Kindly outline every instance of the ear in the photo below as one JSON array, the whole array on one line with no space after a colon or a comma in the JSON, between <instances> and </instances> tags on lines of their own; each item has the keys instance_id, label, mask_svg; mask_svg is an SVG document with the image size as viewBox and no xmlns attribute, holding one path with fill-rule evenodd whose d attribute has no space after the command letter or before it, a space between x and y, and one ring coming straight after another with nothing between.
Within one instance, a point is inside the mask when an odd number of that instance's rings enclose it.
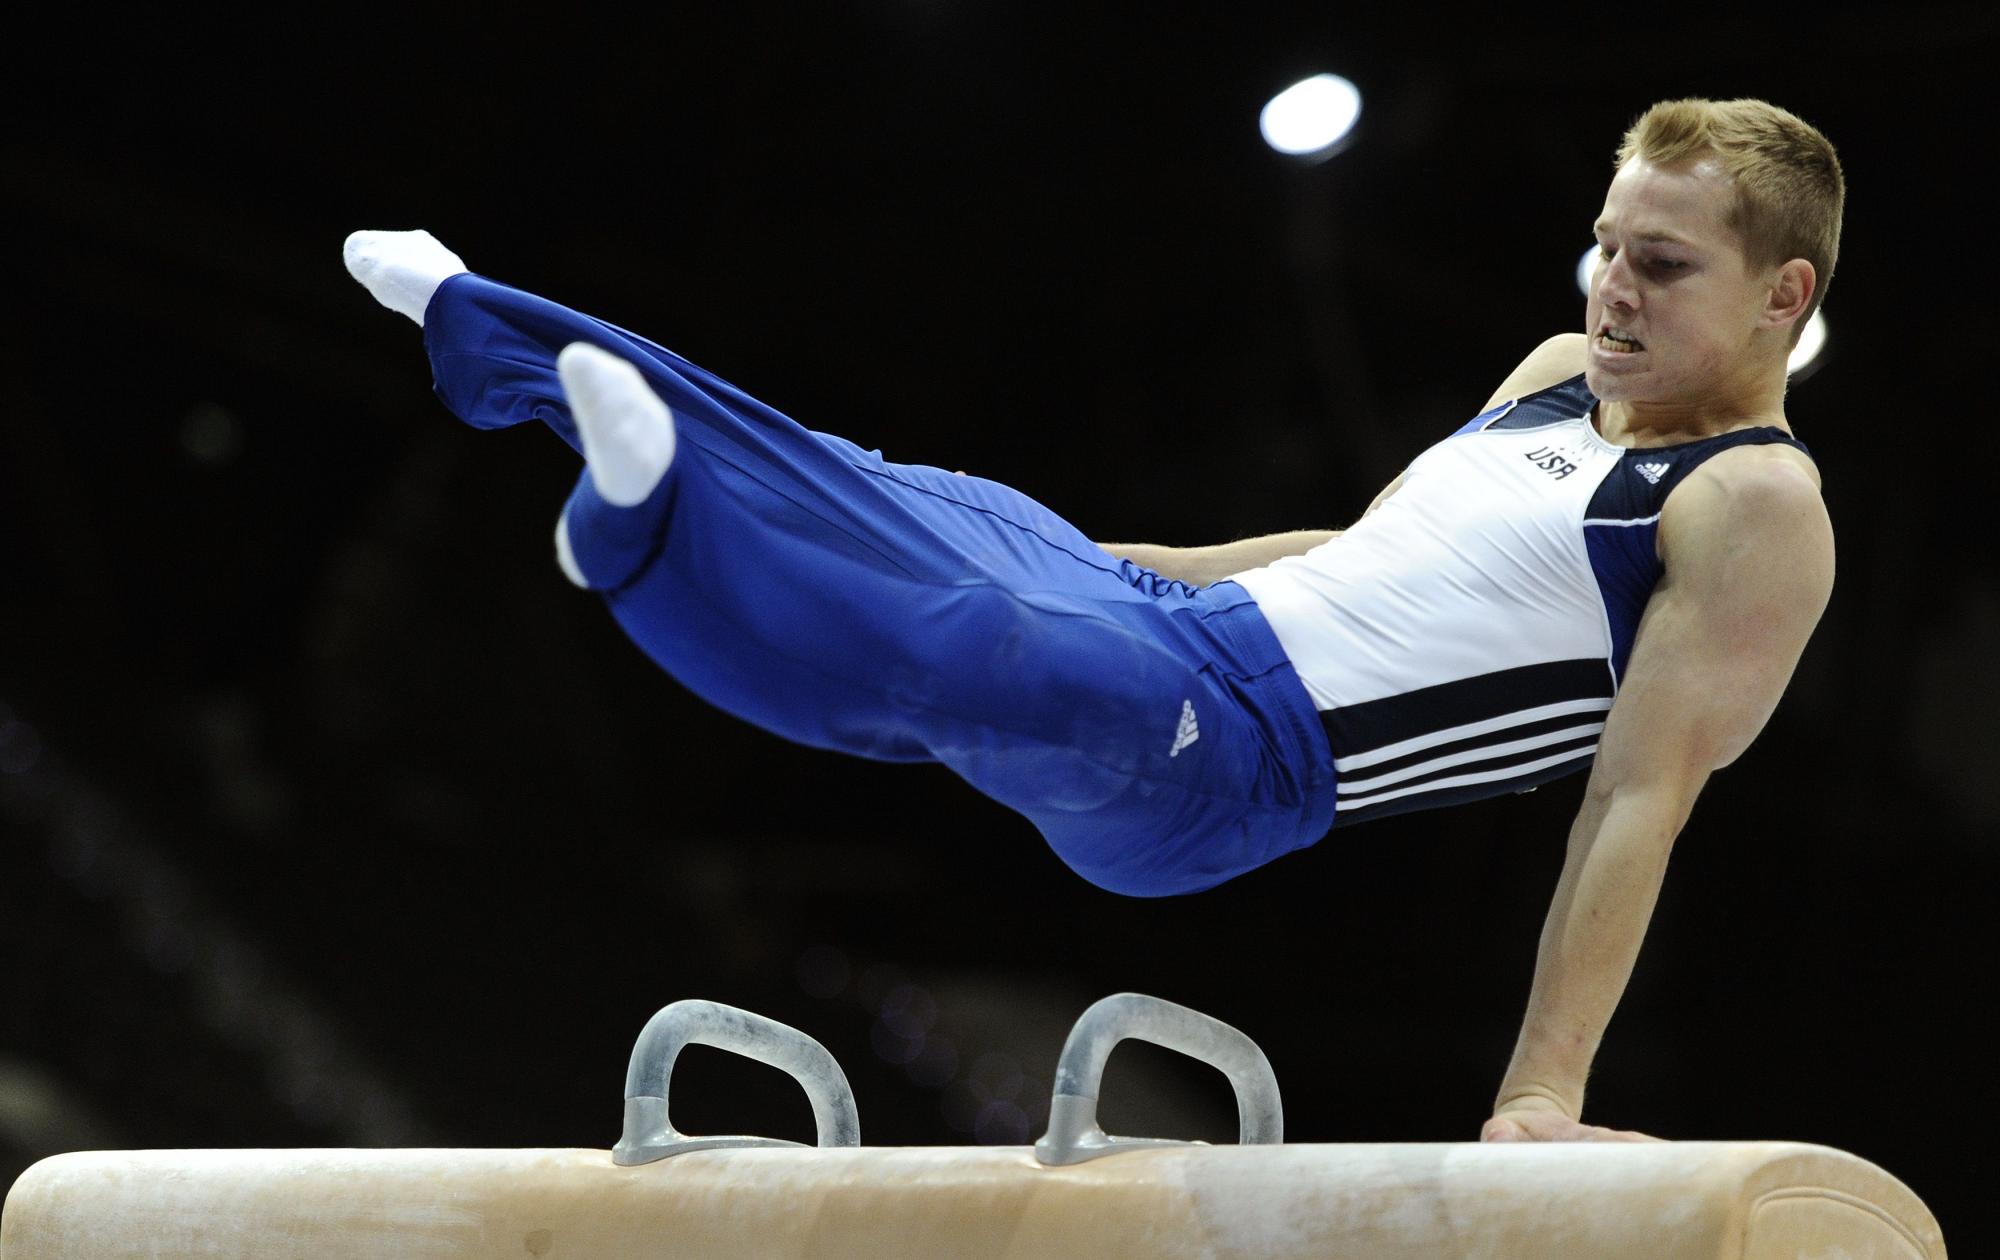
<instances>
[{"instance_id":1,"label":"ear","mask_svg":"<svg viewBox=\"0 0 2000 1260\"><path fill-rule=\"evenodd\" d=\"M1811 263L1803 258L1794 258L1780 265L1774 273L1759 320L1766 327L1778 328L1796 322L1817 290L1817 275Z\"/></svg>"}]
</instances>

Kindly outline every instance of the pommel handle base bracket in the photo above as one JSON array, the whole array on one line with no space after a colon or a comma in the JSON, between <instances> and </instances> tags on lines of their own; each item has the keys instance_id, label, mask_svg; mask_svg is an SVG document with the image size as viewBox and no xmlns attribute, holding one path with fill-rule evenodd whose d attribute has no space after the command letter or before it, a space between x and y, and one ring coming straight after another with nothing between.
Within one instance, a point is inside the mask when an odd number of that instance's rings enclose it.
<instances>
[{"instance_id":1,"label":"pommel handle base bracket","mask_svg":"<svg viewBox=\"0 0 2000 1260\"><path fill-rule=\"evenodd\" d=\"M1036 1158L1044 1165L1072 1165L1127 1149L1191 1144L1174 1140L1116 1137L1105 1134L1096 1121L1102 1074L1111 1050L1125 1038L1146 1040L1197 1058L1224 1072L1234 1088L1239 1112L1239 1139L1242 1144L1282 1144L1282 1106L1276 1078L1265 1055L1249 1037L1234 1028L1191 1009L1150 996L1124 992L1104 998L1087 1009L1074 1026L1059 1057L1048 1131L1035 1145Z\"/></svg>"},{"instance_id":2,"label":"pommel handle base bracket","mask_svg":"<svg viewBox=\"0 0 2000 1260\"><path fill-rule=\"evenodd\" d=\"M850 1085L833 1056L816 1040L788 1026L741 1009L710 1001L684 999L660 1010L647 1022L634 1047L626 1080L623 1135L612 1151L615 1165L639 1165L695 1150L752 1147L796 1147L799 1143L753 1136L695 1137L679 1133L669 1120L668 1099L672 1071L681 1049L690 1044L707 1045L751 1058L788 1073L804 1088L814 1112L818 1147L859 1146L858 1115Z\"/></svg>"}]
</instances>

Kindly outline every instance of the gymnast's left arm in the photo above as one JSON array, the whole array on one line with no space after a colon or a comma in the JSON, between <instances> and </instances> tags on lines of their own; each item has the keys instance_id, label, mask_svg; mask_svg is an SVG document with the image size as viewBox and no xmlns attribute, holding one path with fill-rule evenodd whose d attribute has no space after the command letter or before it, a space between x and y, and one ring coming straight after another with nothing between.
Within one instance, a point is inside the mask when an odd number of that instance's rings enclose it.
<instances>
[{"instance_id":1,"label":"gymnast's left arm","mask_svg":"<svg viewBox=\"0 0 2000 1260\"><path fill-rule=\"evenodd\" d=\"M1773 712L1830 594L1834 569L1832 531L1811 465L1784 447L1739 447L1716 456L1674 491L1662 515L1658 543L1665 572L1644 613L1618 698L1607 720L1542 935L1526 1017L1482 1140L1643 1140L1644 1135L1581 1124L1585 1077L1633 967L1662 882L1670 850L1708 776L1740 756Z\"/></svg>"}]
</instances>

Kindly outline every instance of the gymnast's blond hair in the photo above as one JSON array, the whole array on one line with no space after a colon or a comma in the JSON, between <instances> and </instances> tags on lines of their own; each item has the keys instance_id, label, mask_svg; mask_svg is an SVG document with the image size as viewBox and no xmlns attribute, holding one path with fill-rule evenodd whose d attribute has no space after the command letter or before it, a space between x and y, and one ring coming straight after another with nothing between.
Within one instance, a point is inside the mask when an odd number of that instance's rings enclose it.
<instances>
[{"instance_id":1,"label":"gymnast's blond hair","mask_svg":"<svg viewBox=\"0 0 2000 1260\"><path fill-rule=\"evenodd\" d=\"M1736 186L1735 206L1727 221L1742 241L1746 262L1754 269L1773 268L1793 258L1803 258L1814 267L1817 288L1790 333L1794 345L1823 300L1837 260L1844 203L1844 177L1834 148L1820 131L1789 112L1759 99L1712 100L1692 98L1656 103L1626 131L1614 160L1618 169L1637 156L1656 166L1673 167L1711 158Z\"/></svg>"}]
</instances>

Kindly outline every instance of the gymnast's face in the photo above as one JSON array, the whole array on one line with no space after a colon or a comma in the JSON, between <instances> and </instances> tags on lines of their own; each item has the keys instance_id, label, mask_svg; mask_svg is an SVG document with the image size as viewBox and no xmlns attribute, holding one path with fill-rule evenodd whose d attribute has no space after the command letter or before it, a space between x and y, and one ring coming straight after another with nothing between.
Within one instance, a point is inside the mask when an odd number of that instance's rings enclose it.
<instances>
[{"instance_id":1,"label":"gymnast's face","mask_svg":"<svg viewBox=\"0 0 2000 1260\"><path fill-rule=\"evenodd\" d=\"M1771 325L1764 313L1773 277L1748 266L1739 234L1726 223L1735 195L1732 181L1709 161L1664 168L1635 157L1616 173L1594 228L1599 249L1588 296L1585 331L1590 338L1585 379L1593 395L1608 401L1688 404L1753 394L1766 373L1773 346Z\"/></svg>"}]
</instances>

